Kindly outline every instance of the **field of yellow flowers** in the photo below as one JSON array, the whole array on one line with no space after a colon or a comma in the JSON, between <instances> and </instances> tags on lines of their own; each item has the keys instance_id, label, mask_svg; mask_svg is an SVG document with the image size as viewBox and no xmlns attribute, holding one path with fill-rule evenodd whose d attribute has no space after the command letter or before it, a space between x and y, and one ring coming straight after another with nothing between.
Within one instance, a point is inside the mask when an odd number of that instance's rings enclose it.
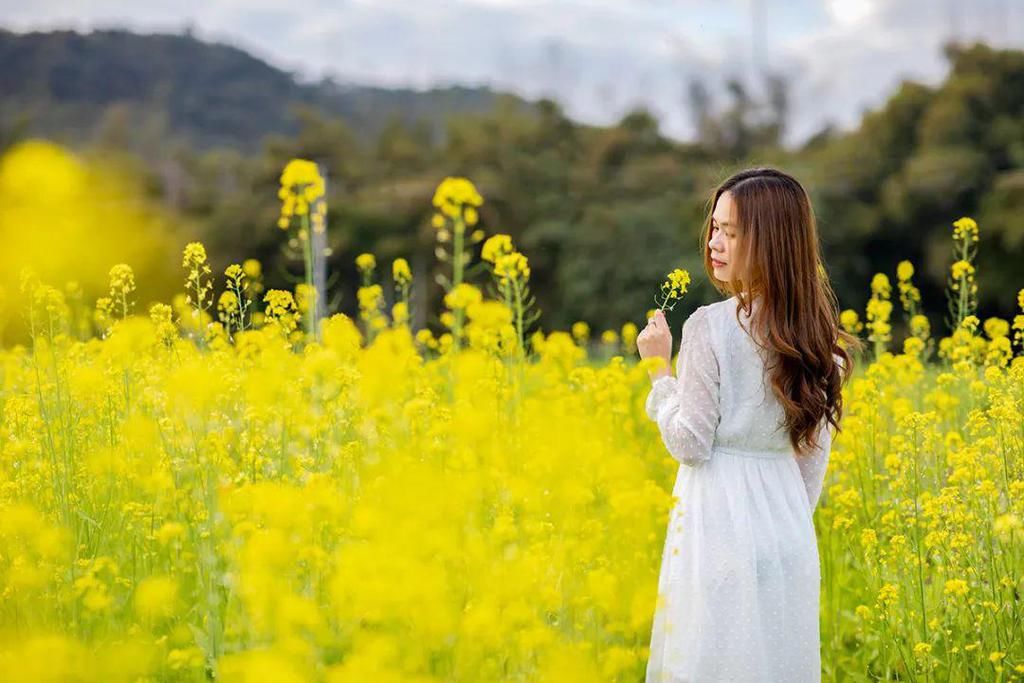
<instances>
[{"instance_id":1,"label":"field of yellow flowers","mask_svg":"<svg viewBox=\"0 0 1024 683\"><path fill-rule=\"evenodd\" d=\"M21 273L19 298L33 341L0 352L0 681L294 681L438 683L452 681L642 681L675 464L641 411L650 381L635 352L636 325L605 331L593 344L585 322L568 331L528 332L537 315L529 289L529 264L507 235L484 235L476 211L483 199L468 179L448 178L434 197L438 258L448 265L442 335L409 327L411 272L402 258L390 265L396 300L386 305L373 254L358 255L360 316L334 314L311 326L311 280L290 291L265 289L259 262L246 261L213 275L202 243L184 246L179 297L136 311L134 271L127 263L112 265L108 294L89 306L27 269ZM896 272L896 293L911 334L897 346L892 334L893 287L886 273L875 275L866 312L843 311L843 327L865 336L868 351L847 391L847 411L816 516L823 570L822 621L824 680L995 681L1024 680L1024 355L1024 289L1014 321L976 318L974 256L980 230L972 219L954 223L948 337L933 336L907 261ZM315 166L292 163L282 176L282 226L308 247L310 230L322 229L323 199ZM489 282L466 281L476 245Z\"/></svg>"}]
</instances>

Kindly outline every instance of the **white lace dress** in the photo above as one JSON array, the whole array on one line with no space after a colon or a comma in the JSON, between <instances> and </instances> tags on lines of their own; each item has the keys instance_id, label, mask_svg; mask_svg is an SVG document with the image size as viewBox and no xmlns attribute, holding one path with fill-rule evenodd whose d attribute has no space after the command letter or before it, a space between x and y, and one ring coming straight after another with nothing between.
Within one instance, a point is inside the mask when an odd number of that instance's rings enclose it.
<instances>
[{"instance_id":1,"label":"white lace dress","mask_svg":"<svg viewBox=\"0 0 1024 683\"><path fill-rule=\"evenodd\" d=\"M819 622L820 566L813 518L828 462L832 436L825 420L819 428L820 448L809 457L796 458L781 423L783 411L770 389L761 351L736 319L737 297L698 308L683 324L675 377L663 376L654 381L646 401L647 416L657 424L666 449L680 463L672 495L679 498L670 515L662 560L646 677L647 683L715 683L724 681L819 683L821 674ZM741 322L750 321L740 310Z\"/></svg>"}]
</instances>

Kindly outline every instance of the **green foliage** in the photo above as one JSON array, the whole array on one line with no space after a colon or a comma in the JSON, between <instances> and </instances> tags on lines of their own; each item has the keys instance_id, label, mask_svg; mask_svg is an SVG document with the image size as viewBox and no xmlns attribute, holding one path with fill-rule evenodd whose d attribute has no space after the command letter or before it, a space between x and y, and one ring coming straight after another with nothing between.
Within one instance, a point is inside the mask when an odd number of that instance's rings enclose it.
<instances>
[{"instance_id":1,"label":"green foliage","mask_svg":"<svg viewBox=\"0 0 1024 683\"><path fill-rule=\"evenodd\" d=\"M979 253L979 314L1009 316L1014 304L1008 292L1024 259L1024 52L976 45L946 47L951 75L936 88L905 81L882 107L866 114L858 129L841 133L828 126L797 151L778 145L789 112L785 82L773 75L768 103L753 102L740 82L728 85L730 102L718 107L702 84L691 83L689 97L700 138L685 144L663 138L651 113L636 109L608 128L572 122L554 101L542 100L528 107L517 98L461 89L428 93L345 88L329 82L307 86L235 48L202 43L189 36L143 36L107 31L84 36L66 32L19 35L0 32L0 54L18 79L6 81L5 106L9 112L32 112L30 131L0 126L0 142L14 135L56 130L81 144L128 151L147 161L153 195L174 208L225 263L252 256L266 263L271 286L296 266L283 259L275 226L277 173L293 157L316 159L327 170L329 263L342 303L354 311L358 275L351 266L353 254L370 251L383 260L408 257L419 282L416 326L438 307L444 289L437 285L430 200L439 179L451 174L471 178L488 200L480 215L486 233L507 232L531 261L531 285L547 331L585 319L595 330L643 320L650 292L670 268L684 267L696 276L687 309L714 298L701 274L699 234L711 189L731 171L755 164L777 165L797 175L812 196L829 271L843 307L863 308L868 296L862 285L878 270L891 273L902 259L918 263L923 313L939 314L949 255L947 234L950 216L975 215L992 252ZM52 108L38 107L40 87Z\"/></svg>"}]
</instances>

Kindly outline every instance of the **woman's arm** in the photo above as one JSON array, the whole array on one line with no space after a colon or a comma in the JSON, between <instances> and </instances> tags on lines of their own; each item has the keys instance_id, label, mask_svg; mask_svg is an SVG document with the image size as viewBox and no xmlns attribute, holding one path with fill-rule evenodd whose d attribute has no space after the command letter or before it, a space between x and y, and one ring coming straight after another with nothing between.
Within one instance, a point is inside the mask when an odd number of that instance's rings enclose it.
<instances>
[{"instance_id":1,"label":"woman's arm","mask_svg":"<svg viewBox=\"0 0 1024 683\"><path fill-rule=\"evenodd\" d=\"M662 440L671 456L682 464L696 466L710 458L715 434L720 418L719 407L720 379L718 362L711 339L707 307L700 307L685 322L682 329L679 355L677 361L677 377L663 375L654 380L645 403L647 417L658 424Z\"/></svg>"},{"instance_id":2,"label":"woman's arm","mask_svg":"<svg viewBox=\"0 0 1024 683\"><path fill-rule=\"evenodd\" d=\"M833 436L828 421L823 419L818 434L818 446L806 456L800 456L796 458L806 488L810 509L813 515L819 501L830 457ZM841 370L845 368L843 358L837 354L833 354L834 359Z\"/></svg>"},{"instance_id":3,"label":"woman's arm","mask_svg":"<svg viewBox=\"0 0 1024 683\"><path fill-rule=\"evenodd\" d=\"M818 433L818 447L806 456L800 456L796 458L806 490L810 509L813 514L817 506L823 486L823 481L826 473L831 451L832 436L829 423L823 420L823 424Z\"/></svg>"}]
</instances>

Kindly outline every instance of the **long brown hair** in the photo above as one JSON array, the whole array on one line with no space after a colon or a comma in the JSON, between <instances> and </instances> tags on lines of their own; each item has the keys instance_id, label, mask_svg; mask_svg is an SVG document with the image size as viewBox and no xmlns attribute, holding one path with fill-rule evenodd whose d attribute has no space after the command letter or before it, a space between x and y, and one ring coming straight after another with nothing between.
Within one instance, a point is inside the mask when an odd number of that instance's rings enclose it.
<instances>
[{"instance_id":1,"label":"long brown hair","mask_svg":"<svg viewBox=\"0 0 1024 683\"><path fill-rule=\"evenodd\" d=\"M753 340L775 360L767 366L773 391L785 412L785 426L794 449L800 455L817 446L816 434L823 418L838 430L843 411L842 387L854 372L851 349L861 349L860 341L840 328L838 303L824 267L816 222L809 197L801 184L790 175L773 168L758 167L740 171L722 182L714 191L701 235L705 270L714 286L723 293L738 296L740 303L736 313L738 322L741 310L750 316ZM728 191L734 204L740 234L739 263L745 262L744 280L721 281L714 277L710 250L711 218L720 196ZM759 297L759 306L752 313L754 296ZM842 358L842 368L837 366L834 355Z\"/></svg>"}]
</instances>

